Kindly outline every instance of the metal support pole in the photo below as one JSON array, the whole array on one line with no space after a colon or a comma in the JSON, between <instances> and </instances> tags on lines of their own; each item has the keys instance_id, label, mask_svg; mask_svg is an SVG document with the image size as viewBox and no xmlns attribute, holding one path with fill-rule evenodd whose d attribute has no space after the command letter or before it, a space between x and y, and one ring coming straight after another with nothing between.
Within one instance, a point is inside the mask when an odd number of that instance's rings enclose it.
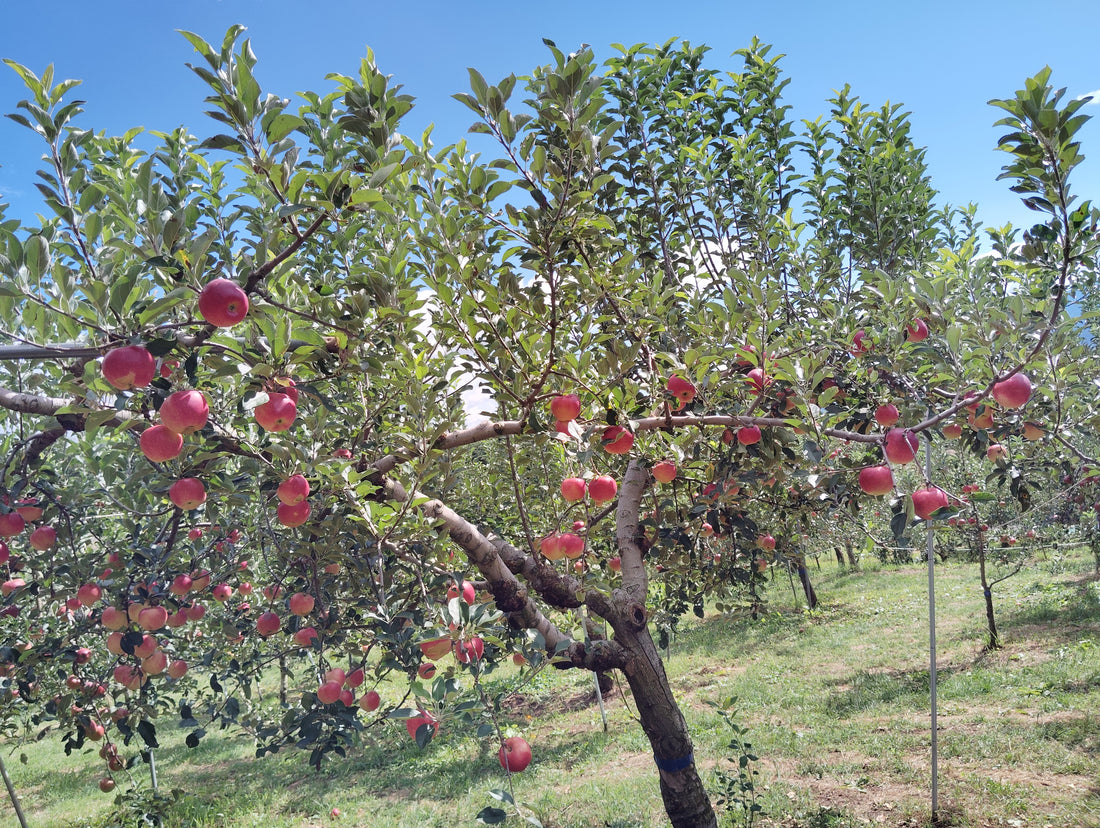
<instances>
[{"instance_id":1,"label":"metal support pole","mask_svg":"<svg viewBox=\"0 0 1100 828\"><path fill-rule=\"evenodd\" d=\"M929 627L930 667L931 757L931 815L933 822L937 819L938 811L938 728L937 705L937 661L935 621L936 617L935 603L934 560L934 535L931 521L926 521L926 552L928 564ZM930 482L932 467L931 439L926 437L926 477Z\"/></svg>"},{"instance_id":2,"label":"metal support pole","mask_svg":"<svg viewBox=\"0 0 1100 828\"><path fill-rule=\"evenodd\" d=\"M2 757L0 757L0 772L8 792L21 828L28 828L28 824L22 809L12 782Z\"/></svg>"}]
</instances>

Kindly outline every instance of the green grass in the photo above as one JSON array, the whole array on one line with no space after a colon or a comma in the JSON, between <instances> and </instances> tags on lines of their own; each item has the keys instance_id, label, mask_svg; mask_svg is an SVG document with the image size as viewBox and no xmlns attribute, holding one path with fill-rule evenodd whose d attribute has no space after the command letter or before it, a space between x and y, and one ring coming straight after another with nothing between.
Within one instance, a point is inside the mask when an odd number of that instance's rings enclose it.
<instances>
[{"instance_id":1,"label":"green grass","mask_svg":"<svg viewBox=\"0 0 1100 828\"><path fill-rule=\"evenodd\" d=\"M704 777L713 786L716 767L731 771L728 730L710 704L734 695L758 761L757 788L768 817L757 824L790 828L840 828L869 824L930 826L929 687L926 570L918 565L894 570L871 561L863 571L810 570L823 605L811 614L795 603L784 577L773 582L767 615L759 619L713 615L686 623L671 645L667 671L687 717ZM995 589L1003 650L985 651L984 606L973 566L940 566L937 573L940 825L1100 826L1100 585L1087 577L1090 560L1028 569ZM170 808L166 825L218 828L341 825L381 828L471 825L478 811L493 803L488 790L507 786L490 745L468 733L445 731L423 752L410 742L400 721L370 729L346 760L332 759L317 773L294 750L254 761L249 738L210 734L192 751L167 720L159 726L164 747L156 753L161 787L188 792ZM535 763L513 779L515 798L549 828L665 826L652 758L625 688L607 700L609 731L604 734L587 673L548 670L505 704L505 726L533 743ZM31 826L108 826L114 799L95 788L102 765L93 750L69 757L49 738L24 748L28 763L4 752ZM492 676L493 687L509 686L511 672ZM10 806L1 820L11 825Z\"/></svg>"}]
</instances>

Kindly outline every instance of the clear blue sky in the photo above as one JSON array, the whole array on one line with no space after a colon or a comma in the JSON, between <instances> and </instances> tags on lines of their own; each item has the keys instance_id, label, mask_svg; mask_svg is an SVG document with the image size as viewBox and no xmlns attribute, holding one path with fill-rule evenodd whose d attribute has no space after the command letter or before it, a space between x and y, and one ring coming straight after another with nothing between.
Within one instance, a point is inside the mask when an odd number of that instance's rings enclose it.
<instances>
[{"instance_id":1,"label":"clear blue sky","mask_svg":"<svg viewBox=\"0 0 1100 828\"><path fill-rule=\"evenodd\" d=\"M470 121L469 113L449 95L467 89L467 66L476 67L492 82L509 73L524 74L548 57L540 39L547 36L567 52L586 42L603 58L611 53L610 43L662 42L675 36L712 47L712 65L735 70L738 62L728 56L756 35L787 56L782 65L792 79L787 97L796 118L822 115L832 91L848 83L868 106L900 101L912 114L915 141L927 147L930 170L942 202L977 202L986 223L1028 223L1032 219L997 176L1006 155L993 151L999 131L991 127L997 113L985 104L990 98L1010 96L1031 75L1049 63L1055 83L1073 97L1100 90L1100 7L1095 0L966 0L910 2L833 0L691 2L525 1L414 2L247 0L77 0L4 0L0 23L0 57L14 59L38 73L53 62L57 76L84 79L76 94L88 102L81 126L117 133L136 125L163 131L185 123L195 134L209 134L213 124L201 116L205 87L183 64L201 60L175 29L189 29L218 44L231 23L246 25L259 61L256 73L265 90L290 98L299 90L328 91L327 72L354 74L367 46L374 49L380 67L418 99L404 131L415 135L431 121L437 146L461 138ZM33 173L42 149L38 137L6 118L0 122L0 201L12 204L8 215L27 218L39 210ZM1082 131L1086 160L1076 188L1083 197L1100 197L1100 126L1092 122ZM26 93L15 73L0 65L0 112L11 112ZM1100 116L1100 104L1085 111Z\"/></svg>"}]
</instances>

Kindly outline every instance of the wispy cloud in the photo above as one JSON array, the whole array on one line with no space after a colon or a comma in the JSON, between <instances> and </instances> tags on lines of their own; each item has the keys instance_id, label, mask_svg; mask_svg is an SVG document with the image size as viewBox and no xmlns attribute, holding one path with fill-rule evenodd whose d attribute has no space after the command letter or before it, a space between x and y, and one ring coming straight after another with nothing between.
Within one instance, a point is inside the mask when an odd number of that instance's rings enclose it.
<instances>
[{"instance_id":1,"label":"wispy cloud","mask_svg":"<svg viewBox=\"0 0 1100 828\"><path fill-rule=\"evenodd\" d=\"M1078 100L1088 97L1093 99L1086 105L1100 105L1100 88L1091 92L1078 96Z\"/></svg>"}]
</instances>

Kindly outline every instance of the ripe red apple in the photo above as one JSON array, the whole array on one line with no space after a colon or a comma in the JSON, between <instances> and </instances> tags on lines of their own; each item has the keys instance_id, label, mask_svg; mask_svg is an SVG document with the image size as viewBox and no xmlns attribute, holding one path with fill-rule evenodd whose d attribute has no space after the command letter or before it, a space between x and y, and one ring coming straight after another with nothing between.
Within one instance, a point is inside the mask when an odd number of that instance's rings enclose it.
<instances>
[{"instance_id":1,"label":"ripe red apple","mask_svg":"<svg viewBox=\"0 0 1100 828\"><path fill-rule=\"evenodd\" d=\"M418 666L417 673L418 677L423 680L428 680L434 677L437 671L436 665L432 661L427 661Z\"/></svg>"},{"instance_id":2,"label":"ripe red apple","mask_svg":"<svg viewBox=\"0 0 1100 828\"><path fill-rule=\"evenodd\" d=\"M300 647L305 648L311 647L315 641L319 639L318 632L313 626L301 628L294 633L293 638L294 642Z\"/></svg>"},{"instance_id":3,"label":"ripe red apple","mask_svg":"<svg viewBox=\"0 0 1100 828\"><path fill-rule=\"evenodd\" d=\"M142 660L142 668L147 675L160 675L168 668L168 657L161 649L155 648L153 652Z\"/></svg>"},{"instance_id":4,"label":"ripe red apple","mask_svg":"<svg viewBox=\"0 0 1100 828\"><path fill-rule=\"evenodd\" d=\"M343 686L346 680L346 672L341 668L338 667L327 670L324 675L324 680L336 682L341 686Z\"/></svg>"},{"instance_id":5,"label":"ripe red apple","mask_svg":"<svg viewBox=\"0 0 1100 828\"><path fill-rule=\"evenodd\" d=\"M380 696L376 690L370 690L361 697L359 701L360 708L367 712L372 712L380 706Z\"/></svg>"},{"instance_id":6,"label":"ripe red apple","mask_svg":"<svg viewBox=\"0 0 1100 828\"><path fill-rule=\"evenodd\" d=\"M653 465L652 472L654 479L661 483L668 483L675 479L677 472L677 468L674 463L667 461L663 461Z\"/></svg>"},{"instance_id":7,"label":"ripe red apple","mask_svg":"<svg viewBox=\"0 0 1100 828\"><path fill-rule=\"evenodd\" d=\"M120 664L114 668L113 677L120 685L132 691L138 690L145 682L147 678L142 670L139 666L132 664Z\"/></svg>"},{"instance_id":8,"label":"ripe red apple","mask_svg":"<svg viewBox=\"0 0 1100 828\"><path fill-rule=\"evenodd\" d=\"M211 281L201 291L198 302L199 312L209 324L219 327L231 327L242 321L248 312L249 304L247 295L239 285L227 279L219 278Z\"/></svg>"},{"instance_id":9,"label":"ripe red apple","mask_svg":"<svg viewBox=\"0 0 1100 828\"><path fill-rule=\"evenodd\" d=\"M425 658L434 661L444 656L451 651L452 646L450 638L446 637L442 637L422 642L418 645Z\"/></svg>"},{"instance_id":10,"label":"ripe red apple","mask_svg":"<svg viewBox=\"0 0 1100 828\"><path fill-rule=\"evenodd\" d=\"M86 583L79 588L76 596L81 605L87 607L91 607L99 600L102 594L101 588L97 585L93 583Z\"/></svg>"},{"instance_id":11,"label":"ripe red apple","mask_svg":"<svg viewBox=\"0 0 1100 828\"><path fill-rule=\"evenodd\" d=\"M169 499L179 508L186 511L196 509L206 501L207 497L204 485L198 478L188 477L176 481L169 489Z\"/></svg>"},{"instance_id":12,"label":"ripe red apple","mask_svg":"<svg viewBox=\"0 0 1100 828\"><path fill-rule=\"evenodd\" d=\"M864 329L860 329L853 335L850 353L854 356L861 356L870 351L873 347Z\"/></svg>"},{"instance_id":13,"label":"ripe red apple","mask_svg":"<svg viewBox=\"0 0 1100 828\"><path fill-rule=\"evenodd\" d=\"M163 403L159 412L163 424L169 429L179 434L190 434L196 432L206 424L209 414L209 404L202 392L194 389L185 389L173 393Z\"/></svg>"},{"instance_id":14,"label":"ripe red apple","mask_svg":"<svg viewBox=\"0 0 1100 828\"><path fill-rule=\"evenodd\" d=\"M257 423L267 431L284 431L290 428L295 419L297 410L296 405L288 395L275 392L269 392L267 401L257 406L254 410L254 415Z\"/></svg>"},{"instance_id":15,"label":"ripe red apple","mask_svg":"<svg viewBox=\"0 0 1100 828\"><path fill-rule=\"evenodd\" d=\"M0 540L0 565L8 563L10 556L10 550L6 543Z\"/></svg>"},{"instance_id":16,"label":"ripe red apple","mask_svg":"<svg viewBox=\"0 0 1100 828\"><path fill-rule=\"evenodd\" d=\"M941 488L930 486L911 493L915 513L922 519L927 520L938 510L948 505L948 496Z\"/></svg>"},{"instance_id":17,"label":"ripe red apple","mask_svg":"<svg viewBox=\"0 0 1100 828\"><path fill-rule=\"evenodd\" d=\"M182 659L176 659L170 663L167 669L167 673L172 679L179 680L188 672L188 665L186 661Z\"/></svg>"},{"instance_id":18,"label":"ripe red apple","mask_svg":"<svg viewBox=\"0 0 1100 828\"><path fill-rule=\"evenodd\" d=\"M608 566L611 571L617 572L621 572L621 559L618 555L613 557L608 560Z\"/></svg>"},{"instance_id":19,"label":"ripe red apple","mask_svg":"<svg viewBox=\"0 0 1100 828\"><path fill-rule=\"evenodd\" d=\"M1025 440L1032 441L1041 440L1045 435L1045 431L1039 424L1028 421L1023 424L1023 436Z\"/></svg>"},{"instance_id":20,"label":"ripe red apple","mask_svg":"<svg viewBox=\"0 0 1100 828\"><path fill-rule=\"evenodd\" d=\"M126 626L129 622L127 614L121 610L113 606L108 606L101 613L100 620L104 627L110 630L120 630Z\"/></svg>"},{"instance_id":21,"label":"ripe red apple","mask_svg":"<svg viewBox=\"0 0 1100 828\"><path fill-rule=\"evenodd\" d=\"M944 426L942 430L943 436L947 439L955 440L960 438L962 433L962 426L957 423L951 423Z\"/></svg>"},{"instance_id":22,"label":"ripe red apple","mask_svg":"<svg viewBox=\"0 0 1100 828\"><path fill-rule=\"evenodd\" d=\"M113 791L116 786L115 781L110 777L102 777L98 783L98 787L102 792L107 793Z\"/></svg>"},{"instance_id":23,"label":"ripe red apple","mask_svg":"<svg viewBox=\"0 0 1100 828\"><path fill-rule=\"evenodd\" d=\"M156 360L148 350L138 345L130 345L114 349L107 353L102 362L101 370L104 377L115 389L124 390L146 387L152 382L156 372Z\"/></svg>"},{"instance_id":24,"label":"ripe red apple","mask_svg":"<svg viewBox=\"0 0 1100 828\"><path fill-rule=\"evenodd\" d=\"M758 536L757 543L760 548L769 551L775 550L776 545L776 540L771 534L765 534Z\"/></svg>"},{"instance_id":25,"label":"ripe red apple","mask_svg":"<svg viewBox=\"0 0 1100 828\"><path fill-rule=\"evenodd\" d=\"M339 699L341 691L341 684L334 681L326 681L320 685L316 693L319 701L325 704L331 704L335 702Z\"/></svg>"},{"instance_id":26,"label":"ripe red apple","mask_svg":"<svg viewBox=\"0 0 1100 828\"><path fill-rule=\"evenodd\" d=\"M557 422L567 422L576 419L579 415L581 408L579 397L573 394L555 396L551 401L550 406L551 414Z\"/></svg>"},{"instance_id":27,"label":"ripe red apple","mask_svg":"<svg viewBox=\"0 0 1100 828\"><path fill-rule=\"evenodd\" d=\"M141 434L139 440L140 449L146 458L153 462L164 462L178 456L182 450L183 442L183 436L173 431L162 424L158 424L145 429Z\"/></svg>"},{"instance_id":28,"label":"ripe red apple","mask_svg":"<svg viewBox=\"0 0 1100 828\"><path fill-rule=\"evenodd\" d=\"M456 641L454 645L454 654L457 661L464 664L479 660L482 658L484 650L484 642L479 636L473 636L466 640Z\"/></svg>"},{"instance_id":29,"label":"ripe red apple","mask_svg":"<svg viewBox=\"0 0 1100 828\"><path fill-rule=\"evenodd\" d=\"M280 617L275 613L271 611L266 611L257 618L256 626L258 634L265 638L275 633L280 629L281 623Z\"/></svg>"},{"instance_id":30,"label":"ripe red apple","mask_svg":"<svg viewBox=\"0 0 1100 828\"><path fill-rule=\"evenodd\" d=\"M289 600L289 608L291 613L300 617L308 615L313 609L315 605L315 600L313 596L306 593L299 592L292 595Z\"/></svg>"},{"instance_id":31,"label":"ripe red apple","mask_svg":"<svg viewBox=\"0 0 1100 828\"><path fill-rule=\"evenodd\" d=\"M468 605L472 605L475 601L476 597L476 591L474 586L471 582L463 580L461 591L461 597ZM459 597L460 591L456 583L452 582L448 589L447 596L448 600Z\"/></svg>"},{"instance_id":32,"label":"ripe red apple","mask_svg":"<svg viewBox=\"0 0 1100 828\"><path fill-rule=\"evenodd\" d=\"M144 630L155 631L161 629L167 624L168 612L163 606L152 606L143 608L138 614L137 622Z\"/></svg>"},{"instance_id":33,"label":"ripe red apple","mask_svg":"<svg viewBox=\"0 0 1100 828\"><path fill-rule=\"evenodd\" d=\"M14 537L25 530L26 522L22 515L15 511L0 514L0 537Z\"/></svg>"},{"instance_id":34,"label":"ripe red apple","mask_svg":"<svg viewBox=\"0 0 1100 828\"><path fill-rule=\"evenodd\" d=\"M206 612L206 607L199 603L194 603L189 607L187 609L187 617L189 621L198 621L202 619Z\"/></svg>"},{"instance_id":35,"label":"ripe red apple","mask_svg":"<svg viewBox=\"0 0 1100 828\"><path fill-rule=\"evenodd\" d=\"M898 421L900 417L899 411L895 405L891 404L878 405L874 415L875 420L880 426L887 427L895 425Z\"/></svg>"},{"instance_id":36,"label":"ripe red apple","mask_svg":"<svg viewBox=\"0 0 1100 828\"><path fill-rule=\"evenodd\" d=\"M737 429L737 440L742 445L751 445L759 442L762 436L760 428L756 426L745 426Z\"/></svg>"},{"instance_id":37,"label":"ripe red apple","mask_svg":"<svg viewBox=\"0 0 1100 828\"><path fill-rule=\"evenodd\" d=\"M879 496L889 494L893 489L894 483L890 466L882 465L862 469L859 474L859 485L864 492L870 495Z\"/></svg>"},{"instance_id":38,"label":"ripe red apple","mask_svg":"<svg viewBox=\"0 0 1100 828\"><path fill-rule=\"evenodd\" d=\"M1007 457L1008 451L1006 447L1000 444L992 444L987 449L986 453L989 460L995 462L1000 459Z\"/></svg>"},{"instance_id":39,"label":"ripe red apple","mask_svg":"<svg viewBox=\"0 0 1100 828\"><path fill-rule=\"evenodd\" d=\"M193 584L193 580L189 575L181 573L174 578L169 588L170 593L177 596L183 596L187 594L191 591Z\"/></svg>"},{"instance_id":40,"label":"ripe red apple","mask_svg":"<svg viewBox=\"0 0 1100 828\"><path fill-rule=\"evenodd\" d=\"M223 583L219 583L212 589L212 596L216 601L223 602L227 601L233 595L233 589L229 584Z\"/></svg>"},{"instance_id":41,"label":"ripe red apple","mask_svg":"<svg viewBox=\"0 0 1100 828\"><path fill-rule=\"evenodd\" d=\"M705 522L701 524L701 530L702 534L706 537L710 537L714 535L714 531L712 526L709 522Z\"/></svg>"},{"instance_id":42,"label":"ripe red apple","mask_svg":"<svg viewBox=\"0 0 1100 828\"><path fill-rule=\"evenodd\" d=\"M408 732L411 738L416 739L416 735L421 727L425 727L429 729L432 736L437 735L439 728L439 723L431 714L423 710L419 710L419 715L408 719L406 724Z\"/></svg>"},{"instance_id":43,"label":"ripe red apple","mask_svg":"<svg viewBox=\"0 0 1100 828\"><path fill-rule=\"evenodd\" d=\"M693 400L696 394L696 388L691 382L684 378L673 374L668 380L667 385L668 391L678 400L679 404L677 408L682 407Z\"/></svg>"},{"instance_id":44,"label":"ripe red apple","mask_svg":"<svg viewBox=\"0 0 1100 828\"><path fill-rule=\"evenodd\" d=\"M588 489L589 495L595 503L600 504L611 502L616 497L617 491L617 484L614 478L606 475L595 477L589 484Z\"/></svg>"},{"instance_id":45,"label":"ripe red apple","mask_svg":"<svg viewBox=\"0 0 1100 828\"><path fill-rule=\"evenodd\" d=\"M919 444L917 435L910 430L894 428L887 432L884 448L884 452L888 460L895 464L905 464L913 461Z\"/></svg>"},{"instance_id":46,"label":"ripe red apple","mask_svg":"<svg viewBox=\"0 0 1100 828\"><path fill-rule=\"evenodd\" d=\"M311 510L310 504L306 499L296 504L290 505L284 503L280 503L277 508L277 519L284 526L290 528L300 526L306 522L310 516Z\"/></svg>"},{"instance_id":47,"label":"ripe red apple","mask_svg":"<svg viewBox=\"0 0 1100 828\"><path fill-rule=\"evenodd\" d=\"M540 544L540 550L545 557L552 561L559 560L565 556L565 551L561 540L562 536L558 533L553 533L541 539Z\"/></svg>"},{"instance_id":48,"label":"ripe red apple","mask_svg":"<svg viewBox=\"0 0 1100 828\"><path fill-rule=\"evenodd\" d=\"M629 453L633 445L635 437L629 430L622 426L617 425L606 428L602 435L602 443L605 450L611 454L623 455Z\"/></svg>"},{"instance_id":49,"label":"ripe red apple","mask_svg":"<svg viewBox=\"0 0 1100 828\"><path fill-rule=\"evenodd\" d=\"M352 688L357 688L362 685L365 678L365 674L363 668L357 668L347 675L344 682L345 686Z\"/></svg>"},{"instance_id":50,"label":"ripe red apple","mask_svg":"<svg viewBox=\"0 0 1100 828\"><path fill-rule=\"evenodd\" d=\"M992 390L992 395L998 404L1007 409L1019 408L1025 405L1031 396L1032 385L1028 377L1021 373L1015 373L1003 381L995 383Z\"/></svg>"},{"instance_id":51,"label":"ripe red apple","mask_svg":"<svg viewBox=\"0 0 1100 828\"><path fill-rule=\"evenodd\" d=\"M44 525L37 528L30 534L29 541L32 548L39 551L44 551L49 549L56 543L57 537L56 531L53 527Z\"/></svg>"},{"instance_id":52,"label":"ripe red apple","mask_svg":"<svg viewBox=\"0 0 1100 828\"><path fill-rule=\"evenodd\" d=\"M520 772L526 769L532 760L532 752L528 743L520 737L510 737L505 739L499 751L498 756L502 768L510 772Z\"/></svg>"},{"instance_id":53,"label":"ripe red apple","mask_svg":"<svg viewBox=\"0 0 1100 828\"><path fill-rule=\"evenodd\" d=\"M577 502L583 500L585 496L586 484L584 480L576 477L571 477L563 480L560 487L561 493L564 499L569 502Z\"/></svg>"},{"instance_id":54,"label":"ripe red apple","mask_svg":"<svg viewBox=\"0 0 1100 828\"><path fill-rule=\"evenodd\" d=\"M307 479L301 474L296 474L284 480L278 487L277 492L277 497L283 503L289 505L294 505L299 503L306 499L310 492L310 485Z\"/></svg>"},{"instance_id":55,"label":"ripe red apple","mask_svg":"<svg viewBox=\"0 0 1100 828\"><path fill-rule=\"evenodd\" d=\"M579 558L584 553L584 539L573 533L564 533L560 535L560 542L564 557L571 559Z\"/></svg>"},{"instance_id":56,"label":"ripe red apple","mask_svg":"<svg viewBox=\"0 0 1100 828\"><path fill-rule=\"evenodd\" d=\"M772 384L772 379L768 377L764 369L758 367L749 371L746 376L746 381L749 386L750 395L757 396Z\"/></svg>"},{"instance_id":57,"label":"ripe red apple","mask_svg":"<svg viewBox=\"0 0 1100 828\"><path fill-rule=\"evenodd\" d=\"M17 503L15 511L19 513L26 521L37 521L43 516L43 510L34 500L22 500Z\"/></svg>"},{"instance_id":58,"label":"ripe red apple","mask_svg":"<svg viewBox=\"0 0 1100 828\"><path fill-rule=\"evenodd\" d=\"M906 329L906 337L908 341L916 343L920 342L926 339L930 333L926 323L923 319L917 318Z\"/></svg>"}]
</instances>

